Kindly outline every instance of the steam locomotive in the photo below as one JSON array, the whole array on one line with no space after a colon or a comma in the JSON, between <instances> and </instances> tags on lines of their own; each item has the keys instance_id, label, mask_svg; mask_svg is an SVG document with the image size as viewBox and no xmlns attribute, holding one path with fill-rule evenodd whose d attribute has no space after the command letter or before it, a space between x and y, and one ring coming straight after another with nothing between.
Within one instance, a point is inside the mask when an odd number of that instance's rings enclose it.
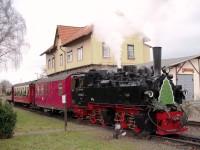
<instances>
[{"instance_id":1,"label":"steam locomotive","mask_svg":"<svg viewBox=\"0 0 200 150\"><path fill-rule=\"evenodd\" d=\"M62 100L64 96L67 100L67 106L68 110L72 111L75 117L81 119L88 119L93 124L101 124L102 126L109 125L120 124L121 128L133 130L135 134L143 133L163 135L174 134L178 134L187 130L185 126L187 119L186 115L181 106L185 93L182 89L181 85L174 85L172 81L172 77L166 68L161 68L161 47L153 47L154 65L153 69L144 67L137 69L137 66L124 66L123 68L116 71L104 70L91 70L87 72L83 72L72 74L62 74L57 76L45 78L30 82L14 85L11 94L10 101L25 104L37 108L49 110L63 111L64 107Z\"/></svg>"},{"instance_id":2,"label":"steam locomotive","mask_svg":"<svg viewBox=\"0 0 200 150\"><path fill-rule=\"evenodd\" d=\"M76 105L87 108L84 110L79 110L74 112L80 112L86 116L82 116L78 113L78 117L84 117L89 116L90 121L93 123L99 123L103 125L108 124L113 124L117 122L121 125L122 128L127 128L131 129L136 133L147 132L150 134L157 134L162 135L179 133L186 130L184 126L186 121L186 117L184 112L181 107L182 101L185 96L181 86L173 84L171 75L169 75L167 69L163 67L161 75L161 47L153 47L154 61L154 69L152 70L145 67L138 69L134 66L126 66L122 69L120 69L116 72L111 72L103 70L92 70L86 73L82 73L73 75L72 90L72 95ZM167 84L163 85L165 80Z\"/></svg>"}]
</instances>

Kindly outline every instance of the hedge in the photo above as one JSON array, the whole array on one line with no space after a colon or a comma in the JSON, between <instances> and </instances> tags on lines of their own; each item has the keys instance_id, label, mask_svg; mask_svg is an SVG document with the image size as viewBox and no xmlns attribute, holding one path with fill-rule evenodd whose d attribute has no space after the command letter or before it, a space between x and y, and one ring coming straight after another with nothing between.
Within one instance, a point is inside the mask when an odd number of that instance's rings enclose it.
<instances>
[{"instance_id":1,"label":"hedge","mask_svg":"<svg viewBox=\"0 0 200 150\"><path fill-rule=\"evenodd\" d=\"M8 138L12 137L14 132L13 133L16 124L16 120L17 116L16 112L14 112L12 105L9 104L9 103L0 101L0 138Z\"/></svg>"}]
</instances>

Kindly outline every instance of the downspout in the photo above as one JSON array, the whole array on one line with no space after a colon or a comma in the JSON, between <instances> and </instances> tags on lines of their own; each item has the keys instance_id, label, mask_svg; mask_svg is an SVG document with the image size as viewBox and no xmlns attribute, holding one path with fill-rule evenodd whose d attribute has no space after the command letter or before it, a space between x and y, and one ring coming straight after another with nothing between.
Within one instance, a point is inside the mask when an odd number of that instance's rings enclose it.
<instances>
[{"instance_id":1,"label":"downspout","mask_svg":"<svg viewBox=\"0 0 200 150\"><path fill-rule=\"evenodd\" d=\"M64 55L64 60L63 58L64 62L64 70L66 70L66 62L67 64L66 57L66 51L62 49L62 46L60 46L60 50L63 51Z\"/></svg>"},{"instance_id":2,"label":"downspout","mask_svg":"<svg viewBox=\"0 0 200 150\"><path fill-rule=\"evenodd\" d=\"M93 57L94 43L94 41L95 43L94 38L92 33L90 40L92 41L90 41L91 45L90 43L91 47L91 63L93 66L93 58L95 57Z\"/></svg>"}]
</instances>

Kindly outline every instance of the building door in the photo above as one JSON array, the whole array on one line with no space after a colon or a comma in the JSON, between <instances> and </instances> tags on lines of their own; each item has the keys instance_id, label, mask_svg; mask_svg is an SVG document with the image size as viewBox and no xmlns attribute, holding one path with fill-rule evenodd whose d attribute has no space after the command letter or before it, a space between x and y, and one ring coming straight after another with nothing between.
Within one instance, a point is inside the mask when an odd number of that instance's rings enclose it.
<instances>
[{"instance_id":1,"label":"building door","mask_svg":"<svg viewBox=\"0 0 200 150\"><path fill-rule=\"evenodd\" d=\"M177 77L177 85L182 85L182 88L187 90L188 92L188 94L186 96L186 100L194 100L194 87L193 74L178 74Z\"/></svg>"}]
</instances>

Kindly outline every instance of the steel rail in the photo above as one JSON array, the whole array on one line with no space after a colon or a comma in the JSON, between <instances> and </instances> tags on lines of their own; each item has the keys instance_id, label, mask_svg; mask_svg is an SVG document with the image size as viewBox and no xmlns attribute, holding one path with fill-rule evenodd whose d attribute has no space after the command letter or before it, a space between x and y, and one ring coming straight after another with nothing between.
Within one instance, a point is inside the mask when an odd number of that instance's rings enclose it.
<instances>
[{"instance_id":1,"label":"steel rail","mask_svg":"<svg viewBox=\"0 0 200 150\"><path fill-rule=\"evenodd\" d=\"M189 135L179 135L167 136L163 136L153 135L152 138L155 138L161 140L166 140L170 141L175 142L186 144L186 146L190 145L193 146L200 147L200 137Z\"/></svg>"},{"instance_id":2,"label":"steel rail","mask_svg":"<svg viewBox=\"0 0 200 150\"><path fill-rule=\"evenodd\" d=\"M200 122L194 121L188 121L187 125L188 124L190 126L199 126L200 128Z\"/></svg>"}]
</instances>

